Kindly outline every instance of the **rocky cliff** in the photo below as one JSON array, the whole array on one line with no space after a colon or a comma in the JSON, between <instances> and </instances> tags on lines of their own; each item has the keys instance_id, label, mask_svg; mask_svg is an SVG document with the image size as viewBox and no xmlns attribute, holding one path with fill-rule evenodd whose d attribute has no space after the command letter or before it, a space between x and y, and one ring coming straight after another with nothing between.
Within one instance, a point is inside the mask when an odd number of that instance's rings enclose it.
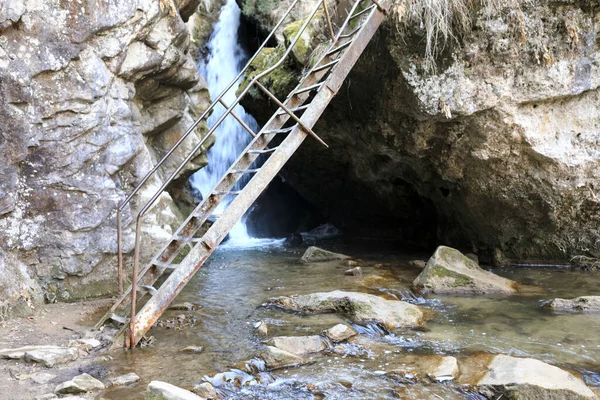
<instances>
[{"instance_id":1,"label":"rocky cliff","mask_svg":"<svg viewBox=\"0 0 600 400\"><path fill-rule=\"evenodd\" d=\"M577 255L600 257L600 175L600 107L600 7L594 2L540 0L507 2L499 8L480 7L478 2L462 16L461 29L446 41L440 39L433 60L426 58L428 25L419 2L397 2L396 13L388 19L315 129L331 147L328 151L311 142L303 147L284 172L288 181L346 232L359 236L396 236L404 241L429 245L438 242L470 249L500 264L507 258L523 260L550 259L568 260ZM252 5L269 2L245 1L245 11L254 13ZM277 14L261 12L253 17Z\"/></svg>"},{"instance_id":2,"label":"rocky cliff","mask_svg":"<svg viewBox=\"0 0 600 400\"><path fill-rule=\"evenodd\" d=\"M30 286L37 301L43 292L47 300L67 300L108 294L115 292L116 250L115 208L208 105L208 92L190 53L190 33L185 23L198 6L199 0L113 0L109 2L49 0L5 0L0 5L0 255L3 276L11 287L17 281ZM147 249L169 235L180 214L164 193L159 203L149 214L144 231ZM151 196L161 182L177 165L169 160L125 213L125 249L130 252L132 245L132 212ZM199 153L179 178L179 183L206 163L205 155ZM188 152L200 139L206 127L201 124L182 146L179 153ZM20 297L21 286L8 290L8 300ZM206 30L196 21L194 29ZM33 279L19 279L28 273Z\"/></svg>"}]
</instances>

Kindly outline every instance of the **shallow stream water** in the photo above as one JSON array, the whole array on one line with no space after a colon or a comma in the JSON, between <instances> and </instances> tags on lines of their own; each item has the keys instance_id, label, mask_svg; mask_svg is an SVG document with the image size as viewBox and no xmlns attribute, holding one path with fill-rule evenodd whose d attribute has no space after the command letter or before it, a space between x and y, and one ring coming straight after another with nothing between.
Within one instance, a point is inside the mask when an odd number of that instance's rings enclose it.
<instances>
[{"instance_id":1,"label":"shallow stream water","mask_svg":"<svg viewBox=\"0 0 600 400\"><path fill-rule=\"evenodd\" d=\"M196 311L166 311L162 321L175 320L183 313L192 323L180 329L157 327L149 332L156 340L153 346L129 352L117 351L107 365L113 374L135 371L143 379L136 387L110 390L105 397L109 399L142 398L146 384L151 380L161 380L189 389L206 377L226 372L257 355L263 346L254 329L254 321L266 320L270 336L299 336L317 334L340 322L351 323L343 315L327 314L304 316L263 306L272 297L342 289L376 294L391 298L403 298L435 313L423 330L409 330L387 334L374 327L353 325L369 352L352 355L351 351L341 354L326 352L311 356L313 363L301 367L278 370L260 377L260 383L238 388L231 384L223 384L219 390L224 397L234 399L346 398L369 399L404 398L427 399L480 398L475 394L449 383L426 385L391 380L385 373L406 362L412 355L447 354L460 358L481 352L498 353L534 358L579 373L591 388L600 388L600 314L557 314L543 309L543 302L552 298L598 294L600 274L556 268L503 268L492 271L521 283L539 286L538 293L502 297L484 296L412 296L408 287L421 270L408 264L409 259L426 259L426 255L399 254L393 250L329 242L325 248L346 253L362 260L363 277L344 276L347 267L341 261L303 265L297 262L305 248L276 247L218 250L178 297L176 303L187 301L201 305ZM185 354L178 351L185 346L204 346L201 354Z\"/></svg>"}]
</instances>

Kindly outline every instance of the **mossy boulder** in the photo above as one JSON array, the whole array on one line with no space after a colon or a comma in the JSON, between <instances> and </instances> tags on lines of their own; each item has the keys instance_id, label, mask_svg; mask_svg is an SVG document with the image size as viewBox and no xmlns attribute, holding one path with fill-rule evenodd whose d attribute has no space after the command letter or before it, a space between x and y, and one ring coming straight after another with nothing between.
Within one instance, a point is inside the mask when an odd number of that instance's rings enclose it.
<instances>
[{"instance_id":1,"label":"mossy boulder","mask_svg":"<svg viewBox=\"0 0 600 400\"><path fill-rule=\"evenodd\" d=\"M436 293L467 293L476 294L491 293L508 294L515 293L518 287L517 283L484 270L475 262L467 257L457 250L444 246L440 246L429 260L425 268L412 284L418 290Z\"/></svg>"},{"instance_id":2,"label":"mossy boulder","mask_svg":"<svg viewBox=\"0 0 600 400\"><path fill-rule=\"evenodd\" d=\"M582 296L572 299L565 299L557 298L553 300L548 304L548 308L559 311L582 312L600 312L600 296Z\"/></svg>"},{"instance_id":3,"label":"mossy boulder","mask_svg":"<svg viewBox=\"0 0 600 400\"><path fill-rule=\"evenodd\" d=\"M375 323L388 330L393 330L401 328L414 328L423 326L425 317L423 311L418 307L406 302L394 300L387 300L378 296L362 293L341 291L337 291L317 293L292 297L282 297L270 299L270 304L283 309L308 314L341 313L346 315L357 323Z\"/></svg>"},{"instance_id":4,"label":"mossy boulder","mask_svg":"<svg viewBox=\"0 0 600 400\"><path fill-rule=\"evenodd\" d=\"M314 39L319 29L324 14L321 10L313 18L299 38L292 50L292 54L296 62L305 66L309 63L309 58L315 45ZM283 32L286 47L291 45L291 44L297 36L308 17L298 20L285 26Z\"/></svg>"}]
</instances>

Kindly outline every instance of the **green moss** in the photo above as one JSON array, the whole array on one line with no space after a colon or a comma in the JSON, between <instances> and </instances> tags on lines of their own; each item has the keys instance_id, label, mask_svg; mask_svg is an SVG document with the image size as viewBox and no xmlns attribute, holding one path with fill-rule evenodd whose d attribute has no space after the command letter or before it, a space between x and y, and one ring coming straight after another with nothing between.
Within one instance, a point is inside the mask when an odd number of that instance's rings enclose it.
<instances>
[{"instance_id":1,"label":"green moss","mask_svg":"<svg viewBox=\"0 0 600 400\"><path fill-rule=\"evenodd\" d=\"M455 281L449 286L456 287L460 287L469 286L474 283L473 279L468 276L452 271L440 266L434 265L429 267L431 276L436 277L442 279L449 278Z\"/></svg>"}]
</instances>

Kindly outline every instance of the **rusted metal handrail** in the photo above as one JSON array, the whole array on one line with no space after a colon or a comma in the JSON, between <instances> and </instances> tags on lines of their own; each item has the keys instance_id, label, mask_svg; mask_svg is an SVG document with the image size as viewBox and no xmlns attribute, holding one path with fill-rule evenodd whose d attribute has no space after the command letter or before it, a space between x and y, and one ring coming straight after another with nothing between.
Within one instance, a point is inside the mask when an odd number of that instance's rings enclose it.
<instances>
[{"instance_id":1,"label":"rusted metal handrail","mask_svg":"<svg viewBox=\"0 0 600 400\"><path fill-rule=\"evenodd\" d=\"M318 11L321 6L326 7L326 0L321 0L315 6L313 10L303 23L296 36L278 62L258 75L253 79L208 132L176 169L165 181L152 197L139 212L136 219L136 231L134 253L134 262L132 278L130 320L128 340L131 345L135 347L135 324L138 276L139 267L141 232L141 225L142 219L145 214L153 205L167 187L191 160L210 136L217 130L220 125L233 111L254 85L260 84L259 79L269 75L283 64ZM312 136L317 137L324 145L324 142L298 119L293 112L284 106L283 109L295 120ZM122 260L121 251L119 251L119 263L120 279L122 279ZM119 241L121 238L121 220L119 214L117 220L119 226L118 237ZM273 30L268 38L270 38L282 23L283 18L278 25ZM232 83L226 91L230 89L233 85L241 76L241 73ZM260 51L266 44L267 38L259 50ZM293 4L292 7L300 1L296 0ZM172 148L168 155L172 154L174 150ZM217 101L221 102L222 94ZM126 200L130 201L132 195ZM119 287L122 289L122 282ZM217 102L215 101L211 107Z\"/></svg>"}]
</instances>

